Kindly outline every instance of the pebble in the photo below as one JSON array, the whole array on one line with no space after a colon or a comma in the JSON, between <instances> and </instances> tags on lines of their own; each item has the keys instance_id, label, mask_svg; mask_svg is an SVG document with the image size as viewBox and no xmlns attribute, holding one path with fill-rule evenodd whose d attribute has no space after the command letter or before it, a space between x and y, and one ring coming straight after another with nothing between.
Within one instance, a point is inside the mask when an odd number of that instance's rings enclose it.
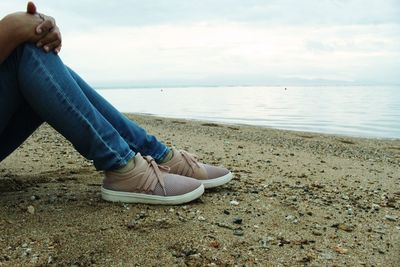
<instances>
[{"instance_id":1,"label":"pebble","mask_svg":"<svg viewBox=\"0 0 400 267\"><path fill-rule=\"evenodd\" d=\"M198 216L198 220L201 221L205 221L206 220L205 217L201 216Z\"/></svg>"},{"instance_id":2,"label":"pebble","mask_svg":"<svg viewBox=\"0 0 400 267\"><path fill-rule=\"evenodd\" d=\"M233 232L234 235L239 236L243 236L244 234L243 230L241 229L235 229Z\"/></svg>"},{"instance_id":3,"label":"pebble","mask_svg":"<svg viewBox=\"0 0 400 267\"><path fill-rule=\"evenodd\" d=\"M331 227L335 228L348 232L353 232L355 227L353 225L340 223L336 223L336 224L331 225Z\"/></svg>"},{"instance_id":4,"label":"pebble","mask_svg":"<svg viewBox=\"0 0 400 267\"><path fill-rule=\"evenodd\" d=\"M325 260L330 260L334 259L334 255L330 253L321 253L320 255L320 259Z\"/></svg>"},{"instance_id":5,"label":"pebble","mask_svg":"<svg viewBox=\"0 0 400 267\"><path fill-rule=\"evenodd\" d=\"M349 196L348 196L344 194L340 197L344 200L349 200Z\"/></svg>"},{"instance_id":6,"label":"pebble","mask_svg":"<svg viewBox=\"0 0 400 267\"><path fill-rule=\"evenodd\" d=\"M292 215L288 215L285 217L286 220L290 220L291 221L295 219L296 218Z\"/></svg>"},{"instance_id":7,"label":"pebble","mask_svg":"<svg viewBox=\"0 0 400 267\"><path fill-rule=\"evenodd\" d=\"M34 206L31 205L27 207L27 209L28 213L33 214L31 215L35 214L35 210Z\"/></svg>"},{"instance_id":8,"label":"pebble","mask_svg":"<svg viewBox=\"0 0 400 267\"><path fill-rule=\"evenodd\" d=\"M386 220L394 222L397 221L398 217L393 215L386 215L385 218Z\"/></svg>"},{"instance_id":9,"label":"pebble","mask_svg":"<svg viewBox=\"0 0 400 267\"><path fill-rule=\"evenodd\" d=\"M239 205L239 202L235 200L234 200L230 201L231 206L232 205L236 205L235 206Z\"/></svg>"},{"instance_id":10,"label":"pebble","mask_svg":"<svg viewBox=\"0 0 400 267\"><path fill-rule=\"evenodd\" d=\"M348 215L353 215L353 211L350 207L347 211Z\"/></svg>"},{"instance_id":11,"label":"pebble","mask_svg":"<svg viewBox=\"0 0 400 267\"><path fill-rule=\"evenodd\" d=\"M275 240L275 238L271 236L267 236L259 240L260 246L262 248L268 248L269 245L271 241Z\"/></svg>"},{"instance_id":12,"label":"pebble","mask_svg":"<svg viewBox=\"0 0 400 267\"><path fill-rule=\"evenodd\" d=\"M223 212L225 215L230 215L230 212L229 211L225 209Z\"/></svg>"},{"instance_id":13,"label":"pebble","mask_svg":"<svg viewBox=\"0 0 400 267\"><path fill-rule=\"evenodd\" d=\"M318 236L322 236L323 233L319 231L315 230L313 230L312 233L313 235Z\"/></svg>"},{"instance_id":14,"label":"pebble","mask_svg":"<svg viewBox=\"0 0 400 267\"><path fill-rule=\"evenodd\" d=\"M339 246L336 246L332 249L339 254L347 254L349 250L338 245Z\"/></svg>"},{"instance_id":15,"label":"pebble","mask_svg":"<svg viewBox=\"0 0 400 267\"><path fill-rule=\"evenodd\" d=\"M236 224L242 224L242 220L243 222L242 218L237 217L239 218L234 218L233 223Z\"/></svg>"},{"instance_id":16,"label":"pebble","mask_svg":"<svg viewBox=\"0 0 400 267\"><path fill-rule=\"evenodd\" d=\"M375 210L379 210L380 209L380 205L376 204L372 204L372 209Z\"/></svg>"}]
</instances>

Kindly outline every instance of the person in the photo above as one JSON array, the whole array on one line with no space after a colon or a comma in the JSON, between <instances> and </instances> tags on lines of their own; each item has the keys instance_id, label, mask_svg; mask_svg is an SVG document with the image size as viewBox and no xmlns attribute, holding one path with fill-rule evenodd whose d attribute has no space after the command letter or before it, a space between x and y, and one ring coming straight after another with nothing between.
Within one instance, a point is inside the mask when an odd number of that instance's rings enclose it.
<instances>
[{"instance_id":1,"label":"person","mask_svg":"<svg viewBox=\"0 0 400 267\"><path fill-rule=\"evenodd\" d=\"M201 196L206 188L216 187L229 182L234 175L226 168L213 166L199 162L195 156L185 151L167 146L114 108L71 69L64 64L58 55L62 45L61 33L53 18L39 13L33 3L29 1L26 12L18 12L7 15L0 22L0 162L4 159L23 143L40 125L46 122L71 142L75 149L86 158L92 160L96 169L104 172L105 175L101 189L102 198L107 201L131 203L164 204L179 204L191 201Z\"/></svg>"}]
</instances>

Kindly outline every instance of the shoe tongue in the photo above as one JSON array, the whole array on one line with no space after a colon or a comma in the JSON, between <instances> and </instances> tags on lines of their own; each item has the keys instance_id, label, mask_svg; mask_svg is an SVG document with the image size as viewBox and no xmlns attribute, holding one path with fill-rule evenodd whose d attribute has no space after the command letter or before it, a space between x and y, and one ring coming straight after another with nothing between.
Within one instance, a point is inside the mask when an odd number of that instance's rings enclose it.
<instances>
[{"instance_id":1,"label":"shoe tongue","mask_svg":"<svg viewBox=\"0 0 400 267\"><path fill-rule=\"evenodd\" d=\"M140 153L137 153L137 154L134 159L135 161L135 168L138 170L142 169L146 169L148 165L148 162L142 157Z\"/></svg>"}]
</instances>

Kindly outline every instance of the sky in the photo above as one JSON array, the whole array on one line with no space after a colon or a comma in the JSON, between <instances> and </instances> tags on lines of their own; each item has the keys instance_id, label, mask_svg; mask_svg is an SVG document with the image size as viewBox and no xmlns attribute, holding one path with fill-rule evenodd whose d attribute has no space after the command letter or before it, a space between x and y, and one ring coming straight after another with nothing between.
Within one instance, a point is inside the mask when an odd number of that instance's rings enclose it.
<instances>
[{"instance_id":1,"label":"sky","mask_svg":"<svg viewBox=\"0 0 400 267\"><path fill-rule=\"evenodd\" d=\"M400 84L400 1L396 0L222 0L133 0L108 1L98 0L62 1L36 0L38 11L55 17L63 35L63 46L60 56L66 64L95 86L102 87L134 86L138 87L157 86L279 85L385 85ZM8 1L0 2L0 15L24 10L27 2L18 0Z\"/></svg>"}]
</instances>

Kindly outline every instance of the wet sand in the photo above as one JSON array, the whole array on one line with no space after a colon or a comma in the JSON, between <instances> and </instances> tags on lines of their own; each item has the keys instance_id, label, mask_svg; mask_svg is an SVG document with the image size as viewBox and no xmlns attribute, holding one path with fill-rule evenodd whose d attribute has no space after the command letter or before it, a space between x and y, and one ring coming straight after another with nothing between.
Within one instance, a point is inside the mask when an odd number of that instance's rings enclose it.
<instances>
[{"instance_id":1,"label":"wet sand","mask_svg":"<svg viewBox=\"0 0 400 267\"><path fill-rule=\"evenodd\" d=\"M247 126L227 125L134 115L128 115L150 132L169 144L196 154L205 162L228 167L235 173L235 178L228 184L206 192L199 200L181 206L160 206L108 203L101 200L99 191L103 174L94 170L91 163L80 156L66 140L45 124L23 145L0 165L0 266L172 266L244 266L400 266L400 140L376 140L278 130Z\"/></svg>"}]
</instances>

